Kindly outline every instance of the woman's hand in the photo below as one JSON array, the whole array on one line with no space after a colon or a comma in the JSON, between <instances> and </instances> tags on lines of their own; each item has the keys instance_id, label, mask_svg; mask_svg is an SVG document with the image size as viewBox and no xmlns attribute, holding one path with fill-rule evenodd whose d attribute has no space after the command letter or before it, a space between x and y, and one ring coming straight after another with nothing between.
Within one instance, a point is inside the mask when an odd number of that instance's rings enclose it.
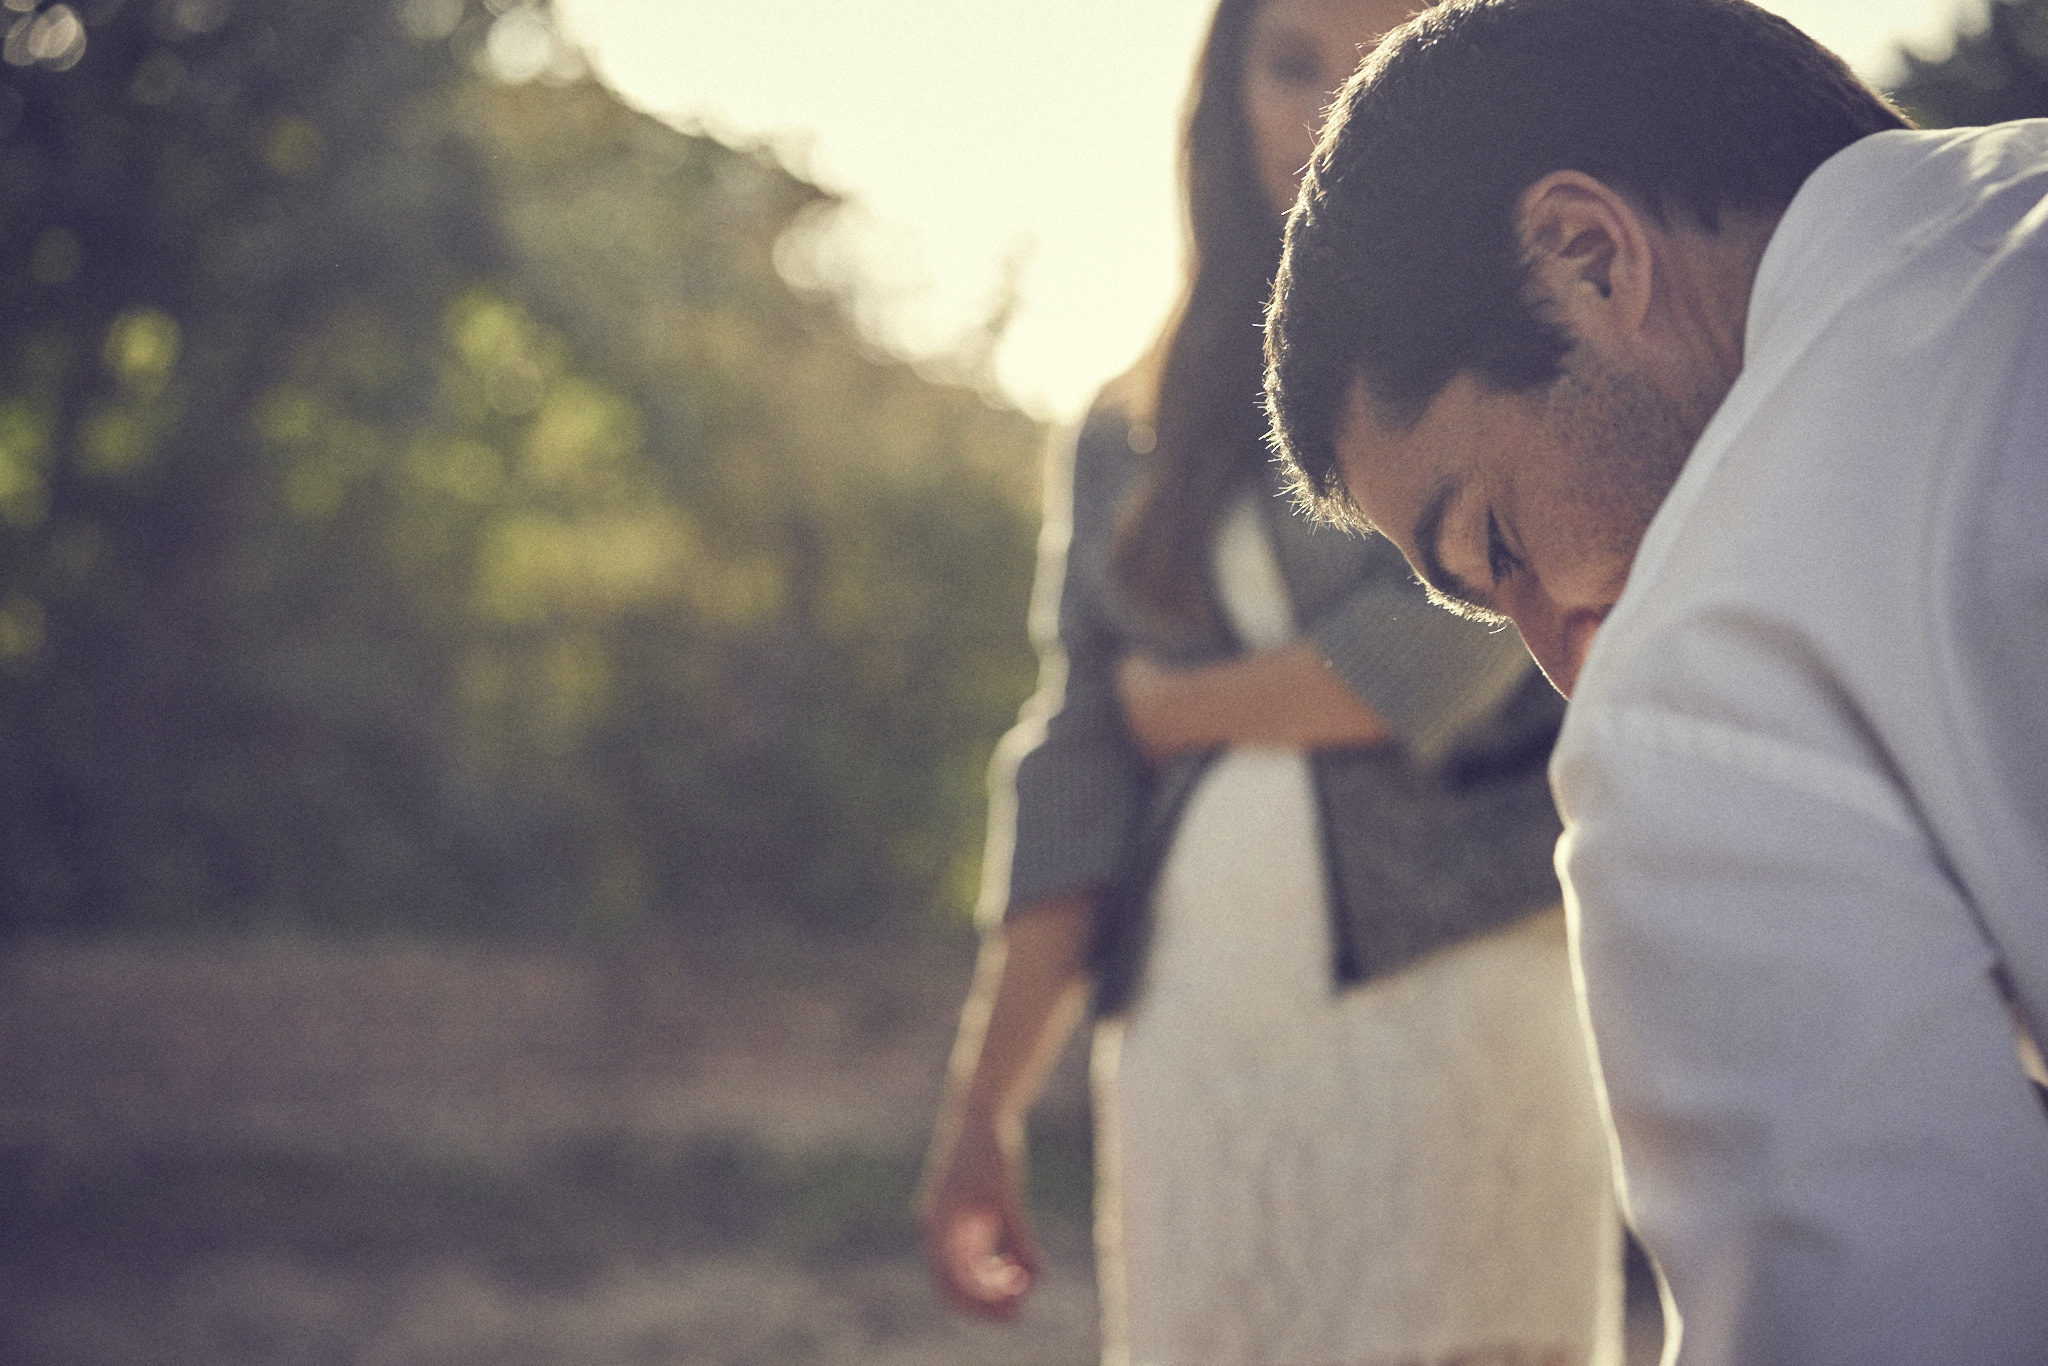
<instances>
[{"instance_id":1,"label":"woman's hand","mask_svg":"<svg viewBox=\"0 0 2048 1366\"><path fill-rule=\"evenodd\" d=\"M1184 708L1178 696L1179 675L1186 671L1176 671L1143 653L1126 654L1117 667L1117 690L1128 732L1146 757L1154 764L1161 764L1183 750Z\"/></svg>"},{"instance_id":2,"label":"woman's hand","mask_svg":"<svg viewBox=\"0 0 2048 1366\"><path fill-rule=\"evenodd\" d=\"M1232 746L1323 749L1370 745L1393 738L1387 724L1333 672L1310 641L1299 639L1279 648L1178 670L1140 652L1125 656L1117 670L1118 692L1129 734L1155 765L1187 753Z\"/></svg>"},{"instance_id":3,"label":"woman's hand","mask_svg":"<svg viewBox=\"0 0 2048 1366\"><path fill-rule=\"evenodd\" d=\"M1086 888L1062 892L1015 909L1002 929L985 940L962 1021L917 1209L934 1282L945 1299L965 1314L999 1320L1015 1318L1040 1271L1040 1255L1024 1209L1022 1172L1024 1116L1085 1007L1086 955L1095 913L1096 892Z\"/></svg>"},{"instance_id":4,"label":"woman's hand","mask_svg":"<svg viewBox=\"0 0 2048 1366\"><path fill-rule=\"evenodd\" d=\"M963 1127L919 1205L918 1215L934 1280L943 1297L961 1313L1002 1321L1016 1318L1041 1269L1040 1254L1023 1207L1020 1145L1003 1143L990 1123L969 1121Z\"/></svg>"}]
</instances>

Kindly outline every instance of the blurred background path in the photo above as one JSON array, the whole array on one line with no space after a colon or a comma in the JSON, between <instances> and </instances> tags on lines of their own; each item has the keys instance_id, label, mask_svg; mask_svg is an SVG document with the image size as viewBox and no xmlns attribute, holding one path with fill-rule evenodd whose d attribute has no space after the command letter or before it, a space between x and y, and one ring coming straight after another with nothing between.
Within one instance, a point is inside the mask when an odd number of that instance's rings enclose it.
<instances>
[{"instance_id":1,"label":"blurred background path","mask_svg":"<svg viewBox=\"0 0 2048 1366\"><path fill-rule=\"evenodd\" d=\"M1039 1133L1036 1192L1053 1269L1023 1323L973 1327L944 1312L928 1286L906 1213L967 964L963 945L869 946L830 959L787 945L768 963L756 946L714 958L653 944L605 956L505 950L243 945L234 949L42 946L0 955L0 1359L21 1366L141 1366L145 1363L492 1363L836 1363L848 1366L1082 1366L1093 1359L1094 1304L1086 1254L1086 1130L1076 1057L1067 1060Z\"/></svg>"}]
</instances>

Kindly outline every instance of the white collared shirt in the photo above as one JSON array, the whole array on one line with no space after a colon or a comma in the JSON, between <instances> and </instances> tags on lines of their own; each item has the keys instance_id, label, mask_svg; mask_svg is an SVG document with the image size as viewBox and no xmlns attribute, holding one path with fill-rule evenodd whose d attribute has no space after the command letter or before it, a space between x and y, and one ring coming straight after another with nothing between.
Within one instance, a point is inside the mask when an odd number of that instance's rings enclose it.
<instances>
[{"instance_id":1,"label":"white collared shirt","mask_svg":"<svg viewBox=\"0 0 2048 1366\"><path fill-rule=\"evenodd\" d=\"M2048 1363L2048 1114L2021 1070L2001 974L2038 1038L2048 1027L2048 120L1983 129L1878 134L1838 154L1809 179L1772 238L1751 299L1744 370L1660 511L1580 677L1551 773L1566 827L1558 857L1633 1214L1684 1318L1683 1364Z\"/></svg>"}]
</instances>

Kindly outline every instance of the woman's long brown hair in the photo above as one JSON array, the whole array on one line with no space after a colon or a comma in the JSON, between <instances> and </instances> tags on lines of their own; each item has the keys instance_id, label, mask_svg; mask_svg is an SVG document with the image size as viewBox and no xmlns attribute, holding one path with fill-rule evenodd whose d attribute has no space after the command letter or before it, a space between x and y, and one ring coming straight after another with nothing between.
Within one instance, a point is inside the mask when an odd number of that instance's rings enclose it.
<instances>
[{"instance_id":1,"label":"woman's long brown hair","mask_svg":"<svg viewBox=\"0 0 2048 1366\"><path fill-rule=\"evenodd\" d=\"M1157 381L1133 403L1134 445L1141 449L1147 426L1152 440L1138 485L1122 513L1111 555L1111 571L1125 590L1173 638L1200 640L1223 633L1209 570L1213 533L1228 502L1268 457L1261 401L1263 308L1282 248L1281 222L1265 198L1242 101L1251 30L1262 0L1220 0L1201 53L1184 125L1181 158L1188 231L1188 284L1181 304L1156 347Z\"/></svg>"}]
</instances>

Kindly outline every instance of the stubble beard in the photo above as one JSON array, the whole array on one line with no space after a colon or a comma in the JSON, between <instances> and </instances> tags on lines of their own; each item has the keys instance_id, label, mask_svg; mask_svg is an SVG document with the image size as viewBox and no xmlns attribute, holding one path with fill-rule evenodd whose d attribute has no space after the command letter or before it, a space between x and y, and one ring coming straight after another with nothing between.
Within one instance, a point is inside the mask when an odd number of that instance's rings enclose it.
<instances>
[{"instance_id":1,"label":"stubble beard","mask_svg":"<svg viewBox=\"0 0 2048 1366\"><path fill-rule=\"evenodd\" d=\"M1581 550L1617 566L1617 583L1626 573L1654 516L1671 491L1721 398L1700 392L1675 398L1641 372L1616 368L1581 345L1568 359L1549 396L1550 419L1578 456L1567 496L1580 522Z\"/></svg>"}]
</instances>

